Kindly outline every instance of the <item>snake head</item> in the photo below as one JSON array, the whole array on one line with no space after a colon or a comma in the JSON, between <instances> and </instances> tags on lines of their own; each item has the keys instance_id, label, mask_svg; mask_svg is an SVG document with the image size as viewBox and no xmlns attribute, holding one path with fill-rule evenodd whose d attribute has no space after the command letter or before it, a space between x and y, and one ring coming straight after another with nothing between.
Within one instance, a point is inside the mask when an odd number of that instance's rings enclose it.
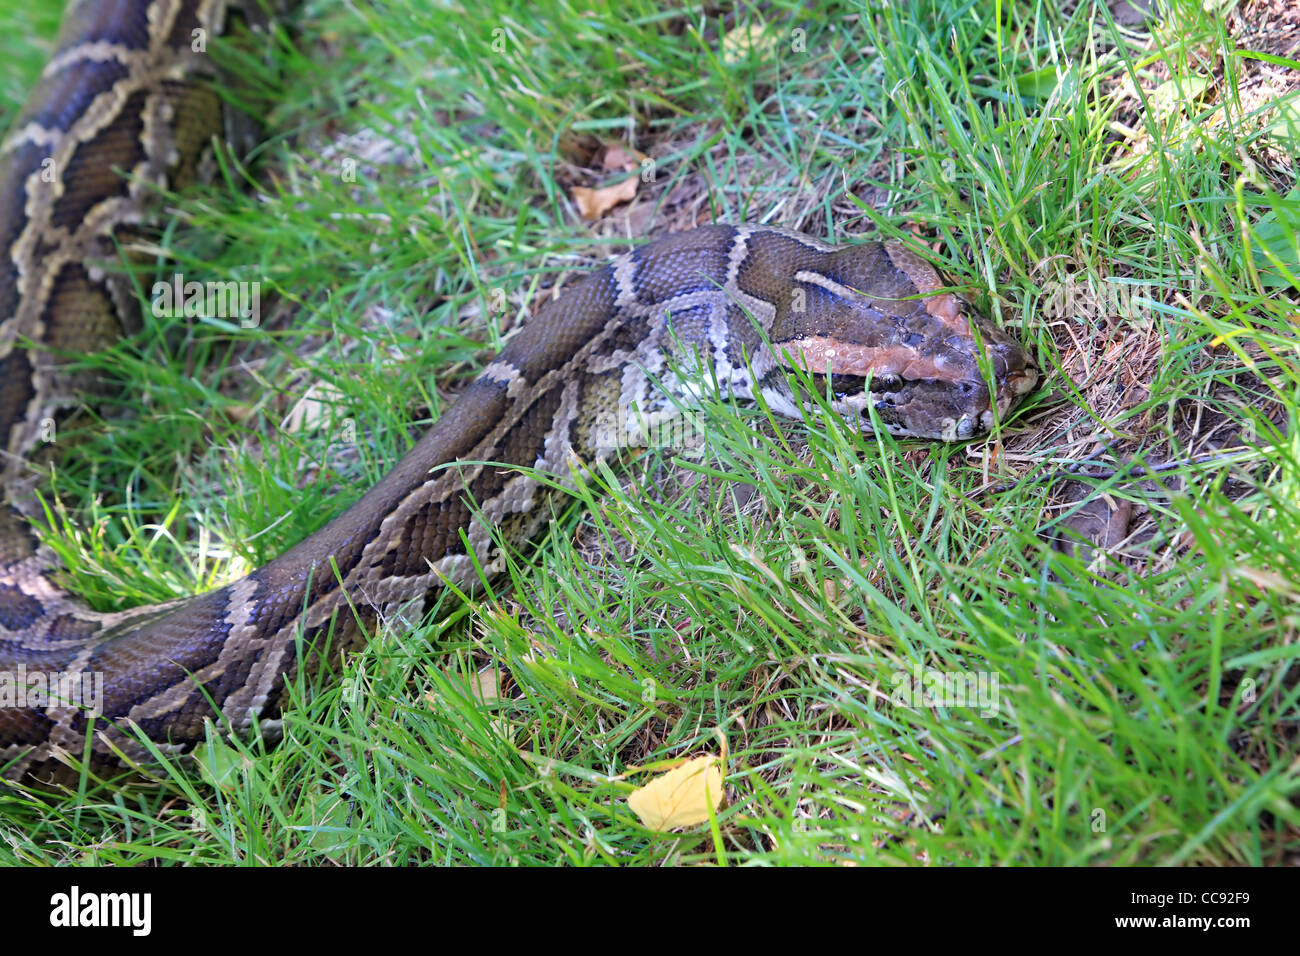
<instances>
[{"instance_id":1,"label":"snake head","mask_svg":"<svg viewBox=\"0 0 1300 956\"><path fill-rule=\"evenodd\" d=\"M1038 371L1028 354L1017 342L986 319L967 311L956 297L941 290L939 277L928 264L898 244L875 244L844 249L834 255L830 269L795 272L792 278L803 287L802 311L781 309L770 334L780 364L800 364L835 410L867 431L873 427L873 417L895 436L954 441L983 435L1037 385Z\"/></svg>"},{"instance_id":2,"label":"snake head","mask_svg":"<svg viewBox=\"0 0 1300 956\"><path fill-rule=\"evenodd\" d=\"M788 343L820 394L829 396L832 408L847 419L870 431L874 413L881 426L895 436L952 441L970 439L990 431L996 418L1001 419L1037 384L1038 374L1022 347L981 318L971 318L970 323L976 334L952 335L916 346L861 346L838 339L810 337ZM981 369L980 354L984 354L993 382L992 391Z\"/></svg>"}]
</instances>

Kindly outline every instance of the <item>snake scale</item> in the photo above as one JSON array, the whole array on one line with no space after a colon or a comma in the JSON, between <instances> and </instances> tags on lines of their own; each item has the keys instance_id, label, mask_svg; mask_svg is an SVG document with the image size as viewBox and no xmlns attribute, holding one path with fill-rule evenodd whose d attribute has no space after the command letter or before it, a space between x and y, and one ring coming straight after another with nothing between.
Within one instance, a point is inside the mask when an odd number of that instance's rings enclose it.
<instances>
[{"instance_id":1,"label":"snake scale","mask_svg":"<svg viewBox=\"0 0 1300 956\"><path fill-rule=\"evenodd\" d=\"M545 302L400 463L346 512L275 560L226 587L176 602L113 614L93 613L55 583L56 564L36 533L41 512L33 505L42 424L55 411L85 400L95 387L56 360L60 354L98 350L133 328L140 306L115 262L145 220L150 192L196 179L223 121L213 68L200 40L221 30L228 11L221 0L84 0L69 7L54 55L0 151L0 416L6 501L0 509L0 675L46 675L48 696L0 706L0 764L7 779L49 785L77 779L68 755L102 775L149 758L139 732L168 754L185 754L203 740L209 719L238 735L256 723L274 740L293 675L330 665L397 609L435 594L448 581L465 588L503 567L499 538L513 548L536 534L551 513L547 500L578 465L602 460L639 441L700 388L687 367L735 397L762 396L775 411L796 416L806 402L785 374L790 363L803 363L843 417L867 429L874 418L896 435L948 440L976 437L1036 384L1036 370L1020 345L947 293L930 265L901 245L872 242L836 247L794 232L759 226L708 226L657 238L603 265ZM52 674L103 678L96 714L54 692Z\"/></svg>"}]
</instances>

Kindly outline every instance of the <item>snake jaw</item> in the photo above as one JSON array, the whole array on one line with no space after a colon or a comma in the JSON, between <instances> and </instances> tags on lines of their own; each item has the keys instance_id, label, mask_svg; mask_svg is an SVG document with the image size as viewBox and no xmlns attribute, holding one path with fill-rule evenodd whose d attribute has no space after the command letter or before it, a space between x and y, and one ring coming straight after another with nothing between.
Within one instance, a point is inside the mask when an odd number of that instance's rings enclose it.
<instances>
[{"instance_id":1,"label":"snake jaw","mask_svg":"<svg viewBox=\"0 0 1300 956\"><path fill-rule=\"evenodd\" d=\"M991 430L996 420L1004 418L1037 383L1038 371L1019 344L983 320L973 319L979 335L950 336L940 343L920 343L917 348L894 343L871 346L855 345L836 338L810 337L786 344L787 365L797 363L810 373L815 387L825 387L830 394L832 409L867 432L874 423L896 436L954 442L974 438ZM993 376L992 395L976 357L983 352Z\"/></svg>"},{"instance_id":2,"label":"snake jaw","mask_svg":"<svg viewBox=\"0 0 1300 956\"><path fill-rule=\"evenodd\" d=\"M1039 371L1030 358L1020 345L982 320L975 321L981 332L980 337L987 349L993 366L995 388L991 405L980 413L981 432L987 432L993 428L995 421L1005 418L1039 382Z\"/></svg>"}]
</instances>

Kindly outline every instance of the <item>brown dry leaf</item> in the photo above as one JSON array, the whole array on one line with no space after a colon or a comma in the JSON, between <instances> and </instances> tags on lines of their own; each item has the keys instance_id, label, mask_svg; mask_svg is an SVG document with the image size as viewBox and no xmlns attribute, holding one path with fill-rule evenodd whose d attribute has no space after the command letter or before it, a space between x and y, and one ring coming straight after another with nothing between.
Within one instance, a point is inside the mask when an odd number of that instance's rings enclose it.
<instances>
[{"instance_id":1,"label":"brown dry leaf","mask_svg":"<svg viewBox=\"0 0 1300 956\"><path fill-rule=\"evenodd\" d=\"M643 156L631 152L619 143L607 144L602 164L607 171L614 172L633 172L639 170Z\"/></svg>"},{"instance_id":2,"label":"brown dry leaf","mask_svg":"<svg viewBox=\"0 0 1300 956\"><path fill-rule=\"evenodd\" d=\"M503 673L497 666L488 666L474 674L469 681L468 688L470 695L479 707L489 707L503 699L502 690ZM514 724L504 716L498 716L489 720L488 725L493 735L502 740L511 740L515 730ZM452 682L460 682L462 672L453 666L443 671ZM423 698L432 706L436 707L439 702L439 694L433 690L427 690Z\"/></svg>"},{"instance_id":3,"label":"brown dry leaf","mask_svg":"<svg viewBox=\"0 0 1300 956\"><path fill-rule=\"evenodd\" d=\"M256 407L250 404L234 402L227 405L223 410L226 418L231 422L237 424L241 424L251 419L257 411Z\"/></svg>"},{"instance_id":4,"label":"brown dry leaf","mask_svg":"<svg viewBox=\"0 0 1300 956\"><path fill-rule=\"evenodd\" d=\"M483 704L495 703L501 699L501 673L495 666L490 666L478 671L471 685L471 691L474 697Z\"/></svg>"},{"instance_id":5,"label":"brown dry leaf","mask_svg":"<svg viewBox=\"0 0 1300 956\"><path fill-rule=\"evenodd\" d=\"M610 186L593 189L582 187L573 187L573 196L582 219L587 220L594 220L621 203L630 201L636 196L640 177L632 176L620 183Z\"/></svg>"},{"instance_id":6,"label":"brown dry leaf","mask_svg":"<svg viewBox=\"0 0 1300 956\"><path fill-rule=\"evenodd\" d=\"M710 804L716 814L722 803L722 785L721 756L705 756L690 759L669 772L660 775L628 796L627 803L646 827L656 830L667 830L679 827L695 826L708 820Z\"/></svg>"},{"instance_id":7,"label":"brown dry leaf","mask_svg":"<svg viewBox=\"0 0 1300 956\"><path fill-rule=\"evenodd\" d=\"M469 690L472 697L481 704L492 704L501 699L501 673L495 666L489 666L477 672L470 681ZM453 681L458 681L461 672L453 666L442 671ZM433 704L436 700L436 695L432 690L425 694L426 700Z\"/></svg>"},{"instance_id":8,"label":"brown dry leaf","mask_svg":"<svg viewBox=\"0 0 1300 956\"><path fill-rule=\"evenodd\" d=\"M319 428L327 424L336 411L344 406L347 398L337 387L329 383L320 383L311 386L287 413L282 423L283 430L289 433L299 433Z\"/></svg>"}]
</instances>

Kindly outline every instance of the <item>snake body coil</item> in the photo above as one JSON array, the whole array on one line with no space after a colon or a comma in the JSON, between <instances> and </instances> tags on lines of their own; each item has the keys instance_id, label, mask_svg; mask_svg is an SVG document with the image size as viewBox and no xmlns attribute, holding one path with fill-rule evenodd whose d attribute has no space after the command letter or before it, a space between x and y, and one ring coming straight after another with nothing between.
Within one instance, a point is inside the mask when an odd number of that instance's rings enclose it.
<instances>
[{"instance_id":1,"label":"snake body coil","mask_svg":"<svg viewBox=\"0 0 1300 956\"><path fill-rule=\"evenodd\" d=\"M797 415L805 402L788 383L786 364L803 362L843 416L868 428L871 416L898 435L954 440L981 434L1035 384L1036 374L1022 348L986 321L966 313L927 264L900 245L868 243L837 248L798 233L758 226L710 226L655 239L601 267L547 302L395 468L343 515L275 560L225 588L171 604L109 615L91 612L54 584L51 559L32 530L32 456L49 410L81 400L91 386L55 363L57 353L100 349L130 327L134 295L104 264L142 219L149 190L193 179L220 118L210 65L193 38L220 29L225 4L157 0L77 3L68 13L58 51L0 153L0 426L7 502L0 510L0 674L88 674L103 677L102 697L89 752L91 769L108 773L148 756L132 726L170 753L186 753L204 738L207 719L222 719L235 734L257 722L274 737L292 676L360 643L382 619L452 583L464 588L504 566L493 528L512 546L530 539L548 518L550 487L534 471L567 480L574 462L597 462L639 442L695 390L691 366L737 397L763 396L776 411ZM0 763L6 777L55 784L73 776L63 754L85 754L88 715L83 708L51 700L40 706L0 706Z\"/></svg>"}]
</instances>

